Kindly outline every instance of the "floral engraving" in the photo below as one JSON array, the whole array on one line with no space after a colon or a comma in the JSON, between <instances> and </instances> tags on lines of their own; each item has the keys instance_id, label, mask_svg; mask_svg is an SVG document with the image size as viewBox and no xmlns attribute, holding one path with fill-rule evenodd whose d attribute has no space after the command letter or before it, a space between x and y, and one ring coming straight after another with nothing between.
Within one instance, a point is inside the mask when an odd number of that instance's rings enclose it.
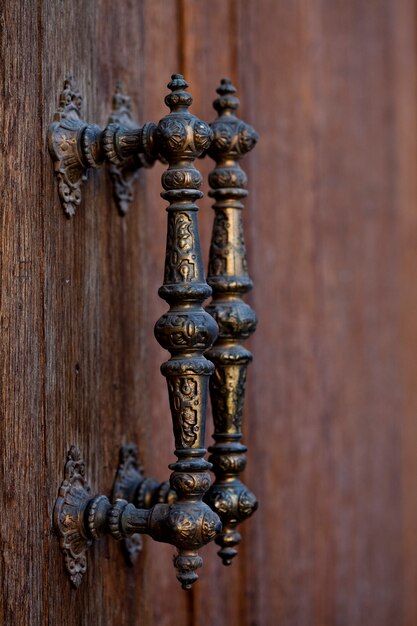
<instances>
[{"instance_id":1,"label":"floral engraving","mask_svg":"<svg viewBox=\"0 0 417 626\"><path fill-rule=\"evenodd\" d=\"M221 153L228 152L232 144L233 134L233 130L229 123L216 122L212 125L213 129L213 140L211 148L211 152Z\"/></svg>"},{"instance_id":2,"label":"floral engraving","mask_svg":"<svg viewBox=\"0 0 417 626\"><path fill-rule=\"evenodd\" d=\"M171 477L171 481L172 487L176 492L181 493L195 494L196 493L204 493L210 488L210 478L207 473L195 474L194 475L179 472L173 474Z\"/></svg>"},{"instance_id":3,"label":"floral engraving","mask_svg":"<svg viewBox=\"0 0 417 626\"><path fill-rule=\"evenodd\" d=\"M202 180L202 176L199 171L194 168L189 170L179 169L171 169L166 171L163 175L162 179L164 188L169 189L194 188L197 189L201 186Z\"/></svg>"},{"instance_id":4,"label":"floral engraving","mask_svg":"<svg viewBox=\"0 0 417 626\"><path fill-rule=\"evenodd\" d=\"M160 318L157 323L155 329L155 333L160 344L165 348L169 350L175 350L182 347L207 349L211 345L213 336L212 319L203 311L194 313L184 314L167 313Z\"/></svg>"},{"instance_id":5,"label":"floral engraving","mask_svg":"<svg viewBox=\"0 0 417 626\"><path fill-rule=\"evenodd\" d=\"M194 140L195 146L200 153L207 149L210 145L213 135L211 128L204 122L200 120L196 120L194 123Z\"/></svg>"},{"instance_id":6,"label":"floral engraving","mask_svg":"<svg viewBox=\"0 0 417 626\"><path fill-rule=\"evenodd\" d=\"M179 378L180 377L168 381L170 395L171 407L175 417L176 431L176 442L179 447L190 447L194 445L197 439L199 433L198 414L198 410L200 407L200 398L197 379L191 377Z\"/></svg>"},{"instance_id":7,"label":"floral engraving","mask_svg":"<svg viewBox=\"0 0 417 626\"><path fill-rule=\"evenodd\" d=\"M184 147L187 139L187 134L185 126L180 120L168 117L161 121L158 126L158 137L165 149L169 148L173 152L181 151Z\"/></svg>"},{"instance_id":8,"label":"floral engraving","mask_svg":"<svg viewBox=\"0 0 417 626\"><path fill-rule=\"evenodd\" d=\"M241 519L245 519L251 516L258 506L258 504L254 494L247 489L243 489L239 497L238 506L239 516Z\"/></svg>"},{"instance_id":9,"label":"floral engraving","mask_svg":"<svg viewBox=\"0 0 417 626\"><path fill-rule=\"evenodd\" d=\"M216 432L240 432L242 419L246 379L246 365L236 366L220 366L218 364L210 381L210 391L213 408L213 416Z\"/></svg>"},{"instance_id":10,"label":"floral engraving","mask_svg":"<svg viewBox=\"0 0 417 626\"><path fill-rule=\"evenodd\" d=\"M192 219L186 212L180 212L169 216L167 243L167 257L165 267L165 282L169 283L184 282L192 281L196 276L196 255L194 249L195 245Z\"/></svg>"}]
</instances>

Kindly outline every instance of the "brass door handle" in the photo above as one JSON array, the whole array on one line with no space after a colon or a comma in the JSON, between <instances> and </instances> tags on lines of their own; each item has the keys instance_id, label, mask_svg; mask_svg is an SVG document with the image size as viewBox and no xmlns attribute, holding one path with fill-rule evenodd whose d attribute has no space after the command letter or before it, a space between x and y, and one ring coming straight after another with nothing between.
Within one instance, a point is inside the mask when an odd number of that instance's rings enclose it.
<instances>
[{"instance_id":1,"label":"brass door handle","mask_svg":"<svg viewBox=\"0 0 417 626\"><path fill-rule=\"evenodd\" d=\"M235 527L257 508L256 499L238 478L246 464L246 447L241 444L241 425L247 366L253 356L241 344L256 328L256 315L241 297L253 286L248 274L241 216L242 200L246 195L246 176L239 166L238 160L252 149L258 138L254 130L235 116L239 101L234 94L236 90L227 79L222 80L214 106L220 116L210 126L188 112L193 98L186 90L188 85L182 76L175 74L168 86L172 92L164 98L171 111L158 124L148 123L138 128L131 119L129 99L118 89L114 98L113 114L104 130L81 119L79 94L68 80L61 95L60 108L48 132L48 142L58 181L60 197L67 216L73 215L81 200L81 185L89 167L98 168L106 159L111 165L115 198L121 213L125 213L132 196L132 184L139 166L150 167L157 159L169 164L162 177L162 197L169 201L164 281L158 293L171 307L155 324L155 335L160 345L170 352L170 359L160 368L167 381L177 458L169 481L162 483L145 477L137 462L135 447L127 446L121 449L121 459L113 489L113 503L104 495L91 497L81 454L73 446L69 452L63 481L54 511L54 523L72 582L78 587L87 566L86 553L93 541L107 534L125 541L131 560L137 555L138 544L132 539L138 534L149 534L154 540L173 544L177 549L174 565L183 588L188 590L198 577L195 572L203 563L197 551L214 538L221 547L219 552L224 564L230 564L241 537ZM209 178L215 213L207 284L205 279L197 220L197 201L204 194L199 190L203 178L192 162L203 153L212 157L217 164ZM209 387L213 410L215 443L210 449L210 463L205 460L204 438ZM213 466L216 478L211 488L209 471ZM203 302L213 293L213 300L204 311Z\"/></svg>"},{"instance_id":2,"label":"brass door handle","mask_svg":"<svg viewBox=\"0 0 417 626\"><path fill-rule=\"evenodd\" d=\"M217 324L201 305L212 293L206 282L198 229L196 200L202 197L201 187L202 177L192 162L209 147L212 139L212 131L208 125L188 112L193 98L185 90L188 86L181 75L173 75L168 87L173 91L164 99L171 111L158 125L157 136L159 151L170 165L162 177L163 192L161 196L169 202L168 211L167 240L164 282L158 293L171 307L158 321L155 327L155 335L160 345L170 352L171 358L160 367L167 380L176 450L177 462L169 466L173 471L169 482L179 498L169 508L168 526L176 529L178 554L174 562L178 572L177 576L184 588L189 588L197 578L195 570L203 564L196 550L214 538L221 531L221 523L217 514L202 500L210 485L209 464L204 458L206 451L204 447L209 378L214 368L203 354L213 344L218 332Z\"/></svg>"},{"instance_id":3,"label":"brass door handle","mask_svg":"<svg viewBox=\"0 0 417 626\"><path fill-rule=\"evenodd\" d=\"M219 554L226 566L237 553L236 547L241 538L236 529L237 525L251 515L258 506L255 496L238 478L246 465L245 453L247 449L241 442L242 434L241 429L245 390L247 367L253 356L242 344L256 329L256 314L241 297L253 287L248 274L242 218L243 200L246 196L246 176L238 161L255 146L258 136L254 129L240 120L234 115L240 103L235 94L236 90L228 79L223 79L217 91L220 96L212 103L219 117L210 125L215 135L207 154L216 161L215 169L209 174L210 194L215 200L214 208L215 214L209 259L208 282L213 291L213 299L206 309L215 319L219 327L219 335L214 345L206 354L216 367L210 382L210 393L214 423L214 445L209 448L216 480L204 498L219 515L223 525L223 531L215 540L221 547Z\"/></svg>"},{"instance_id":4,"label":"brass door handle","mask_svg":"<svg viewBox=\"0 0 417 626\"><path fill-rule=\"evenodd\" d=\"M204 445L209 378L215 366L203 355L216 338L218 330L216 322L202 307L204 300L211 295L211 288L206 284L197 221L197 200L204 194L199 190L203 178L192 162L211 144L212 134L211 128L188 111L193 98L186 90L187 84L181 75L173 75L168 87L172 90L164 100L171 110L152 130L152 137L169 166L162 176L163 196L168 202L168 227L164 282L158 294L169 303L171 309L156 322L155 335L160 344L170 352L171 358L160 368L167 380L177 460L171 467L170 483L178 498L172 503L158 503L148 509L141 509L119 498L112 504L104 494L91 499L84 475L84 465L77 450L71 449L66 468L66 474L55 508L55 524L65 556L67 568L74 583L78 586L86 567L86 551L93 540L109 533L118 540L138 533L146 533L156 540L174 545L178 549L174 562L178 579L186 590L199 578L195 572L203 563L197 551L222 531L219 517L202 499L209 487L211 464L204 459L206 452Z\"/></svg>"}]
</instances>

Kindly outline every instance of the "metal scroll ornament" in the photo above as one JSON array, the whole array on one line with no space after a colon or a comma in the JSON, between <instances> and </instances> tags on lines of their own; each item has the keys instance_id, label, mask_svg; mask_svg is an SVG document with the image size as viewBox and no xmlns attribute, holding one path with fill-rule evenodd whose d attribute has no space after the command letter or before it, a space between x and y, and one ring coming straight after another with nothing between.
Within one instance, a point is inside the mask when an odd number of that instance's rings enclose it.
<instances>
[{"instance_id":1,"label":"metal scroll ornament","mask_svg":"<svg viewBox=\"0 0 417 626\"><path fill-rule=\"evenodd\" d=\"M219 554L225 565L229 565L237 552L236 548L241 538L236 527L256 510L257 502L255 497L239 478L246 465L245 453L247 449L241 442L241 432L247 368L252 358L251 354L242 344L256 328L256 314L241 297L253 287L248 274L242 219L243 200L246 196L246 176L238 161L254 147L258 139L257 131L234 116L240 102L235 95L236 90L228 79L223 79L217 91L220 96L213 102L219 116L211 125L214 137L207 154L216 161L216 166L209 176L211 190L208 194L215 199L214 209L215 213L209 260L208 282L213 291L213 300L206 308L216 321L219 327L218 340L206 354L216 368L210 382L210 394L213 412L215 444L209 449L216 479L204 499L220 515L224 530L215 541L221 546Z\"/></svg>"},{"instance_id":2,"label":"metal scroll ornament","mask_svg":"<svg viewBox=\"0 0 417 626\"><path fill-rule=\"evenodd\" d=\"M64 88L60 95L58 108L53 121L48 130L48 147L53 160L55 173L58 183L58 193L67 218L73 216L81 202L81 187L86 178L88 163L81 156L83 135L88 125L81 118L82 97L74 83L72 77L68 77L64 83ZM97 130L97 127L92 127L92 130Z\"/></svg>"},{"instance_id":3,"label":"metal scroll ornament","mask_svg":"<svg viewBox=\"0 0 417 626\"><path fill-rule=\"evenodd\" d=\"M61 485L59 493L54 510L54 525L60 540L60 547L63 552L67 571L73 585L78 588L87 569L87 550L92 544L92 540L84 530L80 517L91 497L90 489L85 476L85 464L77 447L72 446L68 453L65 469L65 478Z\"/></svg>"},{"instance_id":4,"label":"metal scroll ornament","mask_svg":"<svg viewBox=\"0 0 417 626\"><path fill-rule=\"evenodd\" d=\"M156 504L163 503L172 503L176 501L177 497L176 493L171 489L169 481L161 482L149 477L144 474L144 468L140 465L138 455L138 447L134 444L130 443L120 448L119 457L119 464L113 485L112 496L113 503L120 498L134 504L138 509L149 509ZM124 538L122 543L126 559L129 565L133 565L136 561L142 549L142 536L137 533L129 537Z\"/></svg>"},{"instance_id":5,"label":"metal scroll ornament","mask_svg":"<svg viewBox=\"0 0 417 626\"><path fill-rule=\"evenodd\" d=\"M102 134L105 157L110 164L109 169L112 180L113 196L120 215L124 216L128 211L129 205L133 199L133 185L138 176L139 169L143 167L150 168L158 157L153 140L155 132L155 124L147 122L141 127L133 120L131 110L131 99L123 91L121 83L119 82L114 93L112 111L107 125Z\"/></svg>"}]
</instances>

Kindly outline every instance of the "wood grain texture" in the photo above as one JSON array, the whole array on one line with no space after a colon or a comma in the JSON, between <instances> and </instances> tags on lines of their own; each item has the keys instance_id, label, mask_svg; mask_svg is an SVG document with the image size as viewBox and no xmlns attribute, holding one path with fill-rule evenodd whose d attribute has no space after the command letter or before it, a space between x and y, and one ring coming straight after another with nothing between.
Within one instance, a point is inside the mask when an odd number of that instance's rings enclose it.
<instances>
[{"instance_id":1,"label":"wood grain texture","mask_svg":"<svg viewBox=\"0 0 417 626\"><path fill-rule=\"evenodd\" d=\"M0 545L0 623L5 624L41 624L41 616L47 604L46 563L45 551L48 542L49 524L45 496L41 493L47 477L44 461L45 443L45 422L43 376L44 368L43 307L43 229L42 190L39 184L42 162L40 146L38 64L39 46L37 5L33 3L26 7L18 3L2 3L0 9L2 70L0 104L1 142L0 175L2 194L0 214L1 243L0 268L0 321L1 405L0 438L1 461L0 466Z\"/></svg>"},{"instance_id":2,"label":"wood grain texture","mask_svg":"<svg viewBox=\"0 0 417 626\"><path fill-rule=\"evenodd\" d=\"M142 331L146 299L144 228L144 205L139 193L126 219L119 218L112 200L109 178L105 171L91 173L83 192L83 203L73 221L66 220L60 209L49 160L45 167L47 205L45 209L45 293L48 316L45 322L46 352L46 395L49 438L55 443L47 452L49 475L55 479L50 483L49 504L52 508L62 473L62 461L71 442L78 444L86 461L93 492L110 493L120 445L129 441L143 442L146 432L143 419L146 405L146 381L141 364L144 359L146 345ZM68 71L73 74L85 99L84 114L86 119L105 125L111 105L111 98L117 79L124 82L136 106L135 114L140 115L142 70L142 3L126 4L122 11L113 3L104 0L90 3L65 3L43 2L43 58L44 94L55 94L48 98L45 110L45 127L51 117L63 78ZM51 540L49 598L52 623L68 624L129 624L147 619L146 593L139 593L144 585L144 569L126 567L119 545L106 539L94 547L89 556L89 569L86 582L75 592L69 587L56 541Z\"/></svg>"},{"instance_id":3,"label":"wood grain texture","mask_svg":"<svg viewBox=\"0 0 417 626\"><path fill-rule=\"evenodd\" d=\"M416 1L268 0L149 0L114 2L107 0L2 3L1 144L0 174L2 183L0 280L1 302L0 624L7 626L214 626L414 626L417 622L417 228ZM71 590L52 528L52 509L62 477L66 452L73 442L81 447L93 491L109 494L121 443L136 441L148 474L167 479L174 449L166 386L158 368L167 356L153 337L153 325L166 307L156 293L162 282L166 227L165 203L160 197L162 164L141 173L128 217L117 216L106 171L90 173L76 217L68 221L61 210L45 139L65 76L73 73L84 97L84 119L105 125L116 80L123 79L138 121L158 121L167 111L163 101L171 72L184 72L194 98L193 113L213 120L212 102L219 79L229 75L239 88L241 117L256 126L262 140L242 164L249 177L249 194L244 213L250 272L256 286L249 298L259 317L259 329L248 344L255 357L248 374L245 438L249 448L245 481L260 498L260 510L242 528L243 542L233 566L224 569L213 545L206 547L200 581L188 595L179 588L171 561L173 548L144 539L144 551L134 569L126 566L117 543L105 538L90 552L88 575L79 590ZM199 204L202 244L207 258L213 215L207 195ZM213 164L207 159L197 164L206 178Z\"/></svg>"},{"instance_id":4,"label":"wood grain texture","mask_svg":"<svg viewBox=\"0 0 417 626\"><path fill-rule=\"evenodd\" d=\"M261 317L252 345L256 359L250 379L250 442L258 456L248 467L248 477L260 499L260 510L246 537L256 556L245 588L255 594L248 606L248 624L287 625L414 624L417 619L411 587L416 585L415 504L415 435L417 356L416 331L416 252L415 195L416 175L400 151L415 159L416 142L415 89L415 2L402 3L400 12L392 2L263 2L241 2L239 63L247 118L255 117L262 139L251 159L250 257L255 281L254 304Z\"/></svg>"}]
</instances>

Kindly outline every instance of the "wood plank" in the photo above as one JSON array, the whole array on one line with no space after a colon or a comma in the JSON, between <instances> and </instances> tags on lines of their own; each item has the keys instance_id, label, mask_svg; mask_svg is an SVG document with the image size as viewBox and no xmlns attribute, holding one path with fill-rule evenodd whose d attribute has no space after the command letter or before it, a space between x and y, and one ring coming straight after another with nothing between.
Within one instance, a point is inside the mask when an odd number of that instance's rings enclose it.
<instances>
[{"instance_id":1,"label":"wood plank","mask_svg":"<svg viewBox=\"0 0 417 626\"><path fill-rule=\"evenodd\" d=\"M43 308L42 293L43 252L42 247L43 226L42 191L39 183L43 158L40 149L40 135L38 106L39 72L38 60L39 46L38 16L36 4L2 3L0 9L1 36L0 45L2 62L0 108L2 157L0 161L0 177L2 193L2 204L0 214L1 245L0 254L0 360L1 364L0 481L0 527L1 545L0 568L0 623L42 625L47 606L45 575L47 568L44 553L48 539L48 525L44 487L46 478L44 461L45 445L43 382L44 352L42 325Z\"/></svg>"},{"instance_id":2,"label":"wood plank","mask_svg":"<svg viewBox=\"0 0 417 626\"><path fill-rule=\"evenodd\" d=\"M51 513L61 479L66 451L72 443L78 444L86 461L87 471L93 491L110 495L120 445L129 441L141 441L145 430L143 418L146 397L142 363L144 352L143 332L144 302L144 207L141 195L137 193L128 217L120 218L113 203L108 176L105 171L91 173L83 191L83 204L70 222L64 217L59 204L50 161L45 167L45 193L47 200L45 231L46 272L45 276L46 385L48 435L52 444L48 450L48 471L50 476L49 505ZM130 3L120 7L106 0L87 3L77 2L61 4L45 1L43 9L44 126L51 120L63 79L69 71L77 80L85 101L85 119L105 126L116 80L125 81L138 116L142 103L143 3ZM146 594L140 592L144 584L144 567L130 568L124 563L119 544L107 538L90 550L87 579L77 591L70 588L56 540L51 536L49 592L51 623L96 625L146 623L148 610Z\"/></svg>"},{"instance_id":3,"label":"wood plank","mask_svg":"<svg viewBox=\"0 0 417 626\"><path fill-rule=\"evenodd\" d=\"M395 192L397 200L396 205L399 222L400 258L401 278L399 285L402 316L401 330L397 335L402 364L400 375L404 393L402 436L403 448L402 459L403 523L402 541L403 577L403 594L402 609L404 625L417 622L417 598L415 592L417 585L417 537L415 531L417 524L417 499L415 495L415 482L417 474L417 456L416 452L417 432L417 387L416 383L417 351L417 298L416 275L417 225L416 199L417 195L417 177L414 165L417 161L417 121L416 117L417 85L416 58L417 38L414 26L417 18L417 7L414 0L390 6L393 75L392 88L397 95L394 105L395 132L394 145L394 160L397 164Z\"/></svg>"},{"instance_id":4,"label":"wood plank","mask_svg":"<svg viewBox=\"0 0 417 626\"><path fill-rule=\"evenodd\" d=\"M190 89L194 97L193 112L206 121L213 121L217 115L212 106L213 100L217 97L216 90L222 77L229 77L236 82L237 74L236 3L232 1L216 0L210 2L210 10L202 3L191 0L182 0L182 44L184 64L183 70L190 84ZM199 625L212 624L244 624L246 619L245 612L245 600L242 592L245 546L231 567L225 567L217 555L219 548L214 542L203 550L204 566L201 572L200 584L193 587L193 624ZM210 243L214 213L212 209L213 200L208 197L208 176L215 163L208 157L197 163L204 177L203 189L205 196L199 203L200 208L199 223L203 252L207 261ZM209 415L206 438L207 446L212 442L213 423ZM239 80L236 85L239 89Z\"/></svg>"},{"instance_id":5,"label":"wood plank","mask_svg":"<svg viewBox=\"0 0 417 626\"><path fill-rule=\"evenodd\" d=\"M241 74L248 119L255 114L262 141L250 157L249 177L254 187L250 202L250 259L255 281L254 304L261 321L252 342L255 361L250 379L251 415L249 477L260 499L260 510L245 539L256 548L248 557L246 592L249 596L247 623L268 626L275 624L409 624L415 622L415 604L411 590L415 582L416 541L412 533L416 512L415 477L416 447L404 443L404 436L415 436L416 399L410 383L415 387L417 354L415 300L417 258L415 218L410 213L416 181L404 154L416 156L415 109L410 95L415 93L415 3L406 3L398 13L393 3L329 2L277 3L267 0L256 4L242 0L239 31ZM405 132L403 112L409 124ZM408 590L404 598L404 579Z\"/></svg>"}]
</instances>

